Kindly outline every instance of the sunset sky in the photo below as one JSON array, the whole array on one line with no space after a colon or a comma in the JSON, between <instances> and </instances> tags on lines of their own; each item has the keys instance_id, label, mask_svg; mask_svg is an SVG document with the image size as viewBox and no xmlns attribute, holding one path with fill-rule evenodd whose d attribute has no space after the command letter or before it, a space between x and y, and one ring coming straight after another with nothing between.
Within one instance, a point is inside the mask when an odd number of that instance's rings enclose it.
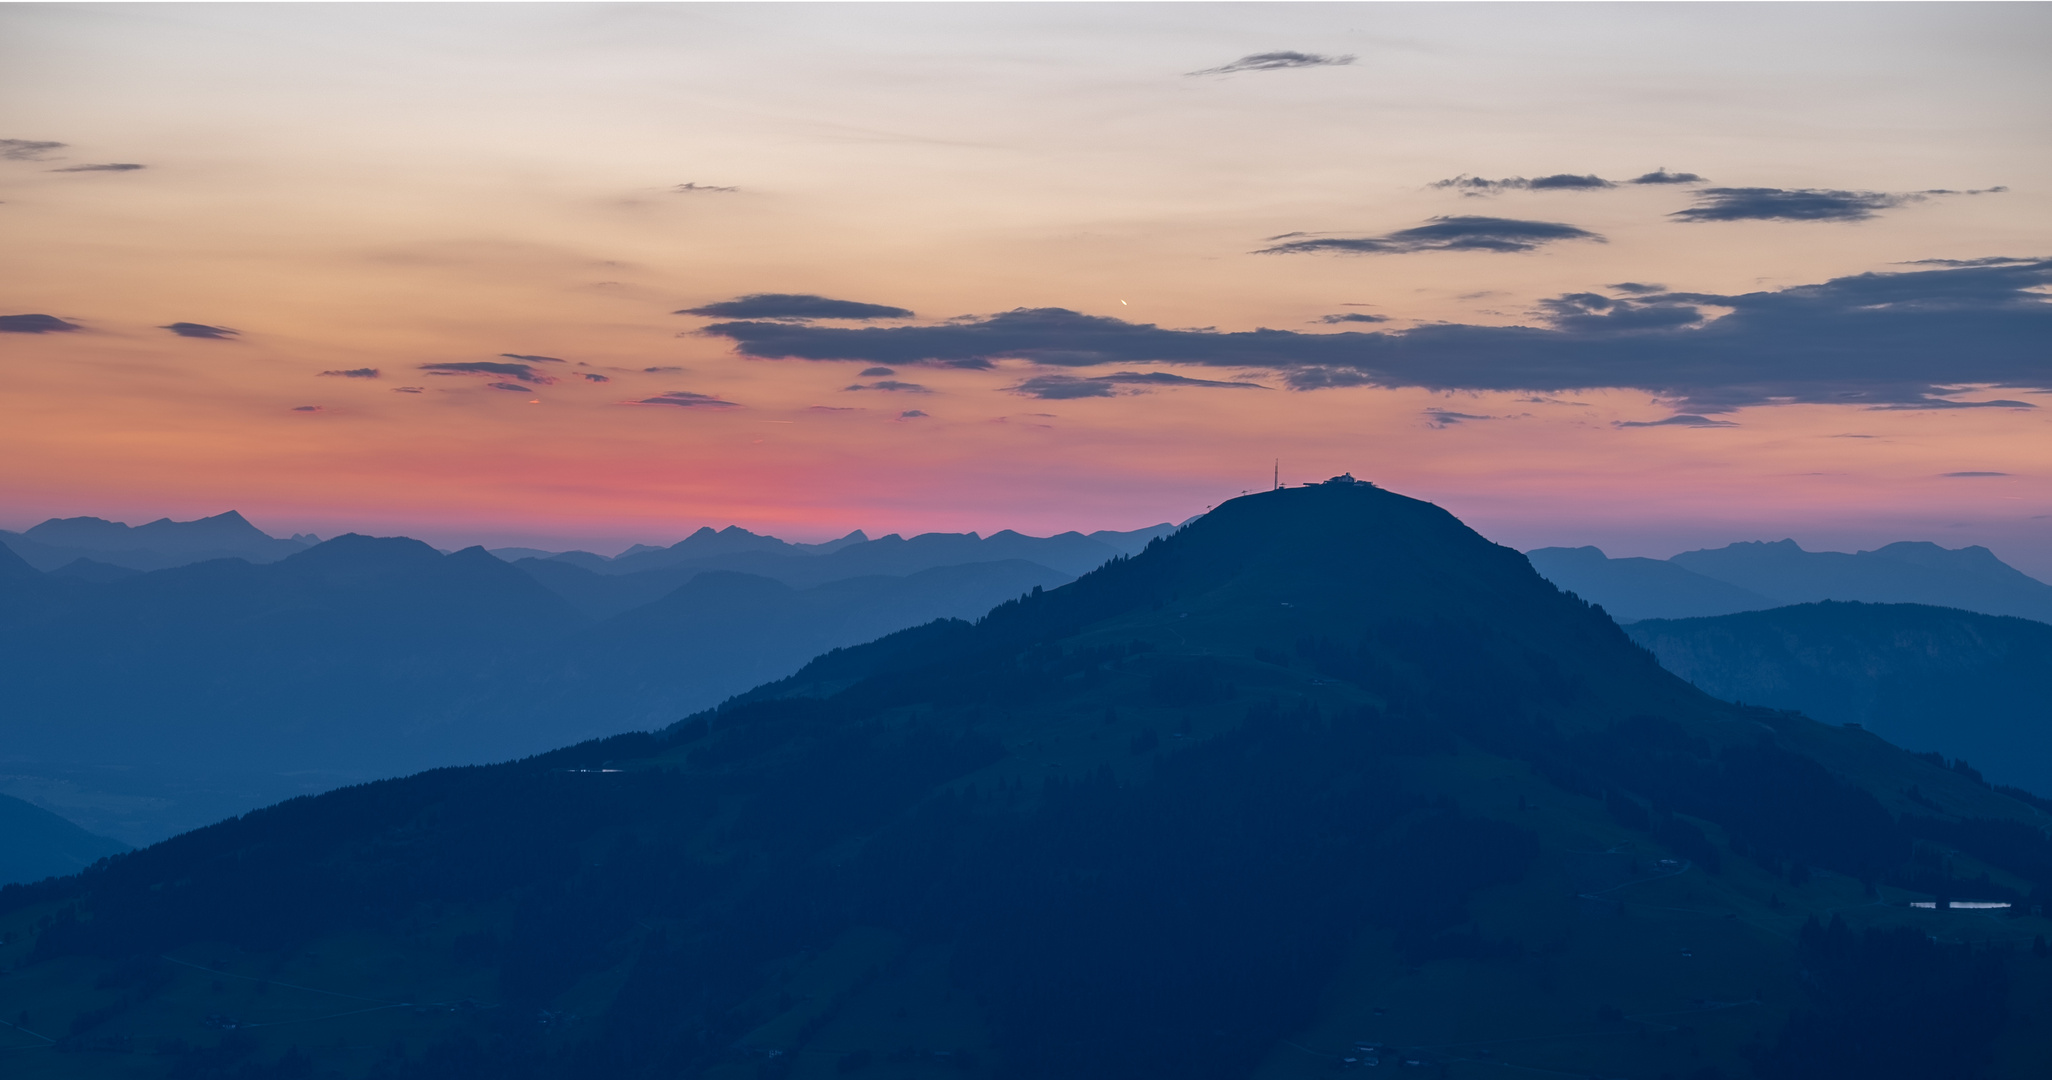
<instances>
[{"instance_id":1,"label":"sunset sky","mask_svg":"<svg viewBox=\"0 0 2052 1080\"><path fill-rule=\"evenodd\" d=\"M1187 517L1240 491L1349 472L1446 507L1503 544L1587 544L1630 556L1788 536L1813 549L1851 550L1906 539L1985 545L2026 572L2052 579L2052 12L2046 4L1608 5L5 4L0 21L0 528L84 513L139 523L239 509L271 533L356 531L603 551L731 524L807 541L848 532L1124 530Z\"/></svg>"}]
</instances>

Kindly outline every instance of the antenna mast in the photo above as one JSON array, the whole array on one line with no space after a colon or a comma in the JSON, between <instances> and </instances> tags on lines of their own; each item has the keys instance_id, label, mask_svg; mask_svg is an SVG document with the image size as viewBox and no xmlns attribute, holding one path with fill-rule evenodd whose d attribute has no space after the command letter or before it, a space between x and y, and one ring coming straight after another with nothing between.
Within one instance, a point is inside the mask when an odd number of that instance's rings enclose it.
<instances>
[{"instance_id":1,"label":"antenna mast","mask_svg":"<svg viewBox=\"0 0 2052 1080\"><path fill-rule=\"evenodd\" d=\"M1272 490L1279 490L1279 458L1276 458L1274 466L1274 471L1272 479Z\"/></svg>"}]
</instances>

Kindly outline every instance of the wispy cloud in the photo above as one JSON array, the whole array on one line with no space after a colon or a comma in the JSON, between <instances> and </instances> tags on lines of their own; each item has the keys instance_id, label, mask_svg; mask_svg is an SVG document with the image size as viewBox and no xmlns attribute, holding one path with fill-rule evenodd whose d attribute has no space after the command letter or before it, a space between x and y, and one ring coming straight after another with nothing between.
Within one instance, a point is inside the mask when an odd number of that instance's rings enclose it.
<instances>
[{"instance_id":1,"label":"wispy cloud","mask_svg":"<svg viewBox=\"0 0 2052 1080\"><path fill-rule=\"evenodd\" d=\"M929 417L929 414L921 410L914 409L901 412L897 419L904 420Z\"/></svg>"},{"instance_id":2,"label":"wispy cloud","mask_svg":"<svg viewBox=\"0 0 2052 1080\"><path fill-rule=\"evenodd\" d=\"M735 319L850 320L863 321L881 318L911 318L914 313L907 309L886 305L834 299L810 294L751 294L742 297L680 310L672 314Z\"/></svg>"},{"instance_id":3,"label":"wispy cloud","mask_svg":"<svg viewBox=\"0 0 2052 1080\"><path fill-rule=\"evenodd\" d=\"M1644 422L1636 421L1621 421L1613 422L1615 427L1624 428L1673 427L1693 427L1700 428L1741 426L1734 422L1711 419L1700 415L1688 414L1678 414L1660 420Z\"/></svg>"},{"instance_id":4,"label":"wispy cloud","mask_svg":"<svg viewBox=\"0 0 2052 1080\"><path fill-rule=\"evenodd\" d=\"M1381 323L1389 321L1388 317L1383 315L1363 313L1327 314L1316 321L1325 324L1362 323L1366 324Z\"/></svg>"},{"instance_id":5,"label":"wispy cloud","mask_svg":"<svg viewBox=\"0 0 2052 1080\"><path fill-rule=\"evenodd\" d=\"M726 401L710 395L681 391L669 391L652 397L622 403L644 405L663 405L690 408L734 408L741 407L737 403Z\"/></svg>"},{"instance_id":6,"label":"wispy cloud","mask_svg":"<svg viewBox=\"0 0 2052 1080\"><path fill-rule=\"evenodd\" d=\"M861 377L888 377L896 374L895 369L881 366L875 366L864 369L857 374Z\"/></svg>"},{"instance_id":7,"label":"wispy cloud","mask_svg":"<svg viewBox=\"0 0 2052 1080\"><path fill-rule=\"evenodd\" d=\"M1478 216L1443 216L1430 219L1425 225L1372 237L1339 237L1294 233L1268 238L1282 243L1258 250L1257 254L1337 253L1344 254L1402 254L1434 251L1527 252L1553 242L1568 240L1604 241L1600 235L1568 224Z\"/></svg>"},{"instance_id":8,"label":"wispy cloud","mask_svg":"<svg viewBox=\"0 0 2052 1080\"><path fill-rule=\"evenodd\" d=\"M67 144L56 141L7 138L0 140L0 160L27 161L39 161L46 160L49 151L65 148Z\"/></svg>"},{"instance_id":9,"label":"wispy cloud","mask_svg":"<svg viewBox=\"0 0 2052 1080\"><path fill-rule=\"evenodd\" d=\"M1898 193L1825 189L1787 189L1764 187L1723 187L1700 189L1695 206L1668 215L1682 222L1713 222L1751 220L1826 222L1854 222L1872 219L1881 211L1923 201L1932 196L2000 193L2008 189L2001 187L1963 191L1943 189Z\"/></svg>"},{"instance_id":10,"label":"wispy cloud","mask_svg":"<svg viewBox=\"0 0 2052 1080\"><path fill-rule=\"evenodd\" d=\"M500 356L509 359L528 362L559 363L568 362L559 358L545 356L521 354L501 353Z\"/></svg>"},{"instance_id":11,"label":"wispy cloud","mask_svg":"<svg viewBox=\"0 0 2052 1080\"><path fill-rule=\"evenodd\" d=\"M739 192L739 188L734 186L704 185L692 182L675 185L671 190L674 192L690 194L697 193L730 193Z\"/></svg>"},{"instance_id":12,"label":"wispy cloud","mask_svg":"<svg viewBox=\"0 0 2052 1080\"><path fill-rule=\"evenodd\" d=\"M1428 426L1438 430L1469 421L1492 420L1495 416L1470 414L1439 408L1425 409Z\"/></svg>"},{"instance_id":13,"label":"wispy cloud","mask_svg":"<svg viewBox=\"0 0 2052 1080\"><path fill-rule=\"evenodd\" d=\"M1164 372L1118 372L1106 376L1084 377L1056 374L1034 376L1006 389L1010 392L1045 400L1066 400L1107 397L1147 392L1148 388L1165 387L1195 387L1268 389L1256 383L1196 379Z\"/></svg>"},{"instance_id":14,"label":"wispy cloud","mask_svg":"<svg viewBox=\"0 0 2052 1080\"><path fill-rule=\"evenodd\" d=\"M581 377L586 380L595 383L606 383L611 381L610 377L605 375L593 373L581 373Z\"/></svg>"},{"instance_id":15,"label":"wispy cloud","mask_svg":"<svg viewBox=\"0 0 2052 1080\"><path fill-rule=\"evenodd\" d=\"M0 332L38 334L56 332L71 332L80 329L78 325L48 314L20 314L0 316Z\"/></svg>"},{"instance_id":16,"label":"wispy cloud","mask_svg":"<svg viewBox=\"0 0 2052 1080\"><path fill-rule=\"evenodd\" d=\"M424 392L424 387L407 386L393 387L393 392L411 394L419 394Z\"/></svg>"},{"instance_id":17,"label":"wispy cloud","mask_svg":"<svg viewBox=\"0 0 2052 1080\"><path fill-rule=\"evenodd\" d=\"M1629 183L1637 185L1682 185L1708 182L1706 178L1694 173L1684 172L1670 172L1663 167L1632 179Z\"/></svg>"},{"instance_id":18,"label":"wispy cloud","mask_svg":"<svg viewBox=\"0 0 2052 1080\"><path fill-rule=\"evenodd\" d=\"M238 335L239 331L229 328L189 322L175 322L157 328L167 330L181 337L201 339L226 340Z\"/></svg>"},{"instance_id":19,"label":"wispy cloud","mask_svg":"<svg viewBox=\"0 0 2052 1080\"><path fill-rule=\"evenodd\" d=\"M555 378L543 373L524 363L504 363L493 361L434 363L418 365L418 370L437 375L461 376L468 375L516 379L520 382L535 385L547 385L555 383Z\"/></svg>"},{"instance_id":20,"label":"wispy cloud","mask_svg":"<svg viewBox=\"0 0 2052 1080\"><path fill-rule=\"evenodd\" d=\"M1056 308L1024 309L924 326L834 327L758 321L715 324L704 332L730 339L742 355L766 359L833 360L875 365L986 368L1009 358L1062 368L1171 364L1276 372L1295 390L1362 385L1546 393L1608 387L1637 389L1673 403L1684 415L1704 415L1778 402L1825 403L1896 409L2029 406L2007 398L1980 404L1958 400L1958 386L2052 388L2044 343L2052 338L2052 260L1852 275L1814 284L1740 294L1653 292L1624 297L1569 293L1541 305L1531 325L1505 326L1435 323L1398 330L1291 331L1268 329L1233 332L1170 329Z\"/></svg>"},{"instance_id":21,"label":"wispy cloud","mask_svg":"<svg viewBox=\"0 0 2052 1080\"><path fill-rule=\"evenodd\" d=\"M1951 478L2000 477L2006 477L2012 474L1998 471L1957 471L1943 474L1943 476Z\"/></svg>"},{"instance_id":22,"label":"wispy cloud","mask_svg":"<svg viewBox=\"0 0 2052 1080\"><path fill-rule=\"evenodd\" d=\"M319 376L339 377L357 379L377 379L381 377L380 369L368 367L364 368L339 370L328 370L320 372Z\"/></svg>"},{"instance_id":23,"label":"wispy cloud","mask_svg":"<svg viewBox=\"0 0 2052 1080\"><path fill-rule=\"evenodd\" d=\"M324 407L316 405L302 405L304 406L293 407L290 411L305 413L317 413L325 411Z\"/></svg>"},{"instance_id":24,"label":"wispy cloud","mask_svg":"<svg viewBox=\"0 0 2052 1080\"><path fill-rule=\"evenodd\" d=\"M145 169L145 165L137 163L102 163L98 164L88 164L54 169L48 171L59 173L116 172L127 172Z\"/></svg>"},{"instance_id":25,"label":"wispy cloud","mask_svg":"<svg viewBox=\"0 0 2052 1080\"><path fill-rule=\"evenodd\" d=\"M1288 50L1280 50L1247 55L1223 65L1186 73L1190 77L1214 76L1253 71L1269 71L1328 66L1345 66L1353 64L1358 57L1351 55L1327 55Z\"/></svg>"},{"instance_id":26,"label":"wispy cloud","mask_svg":"<svg viewBox=\"0 0 2052 1080\"><path fill-rule=\"evenodd\" d=\"M1493 179L1464 175L1432 182L1429 187L1440 189L1454 189L1470 194L1494 194L1511 190L1599 190L1617 187L1616 183L1591 174L1567 174L1563 173L1530 178L1520 176Z\"/></svg>"},{"instance_id":27,"label":"wispy cloud","mask_svg":"<svg viewBox=\"0 0 2052 1080\"><path fill-rule=\"evenodd\" d=\"M933 392L927 387L916 383L894 380L880 380L870 384L855 384L844 387L844 391L855 391L874 390L878 391L916 393L924 394Z\"/></svg>"}]
</instances>

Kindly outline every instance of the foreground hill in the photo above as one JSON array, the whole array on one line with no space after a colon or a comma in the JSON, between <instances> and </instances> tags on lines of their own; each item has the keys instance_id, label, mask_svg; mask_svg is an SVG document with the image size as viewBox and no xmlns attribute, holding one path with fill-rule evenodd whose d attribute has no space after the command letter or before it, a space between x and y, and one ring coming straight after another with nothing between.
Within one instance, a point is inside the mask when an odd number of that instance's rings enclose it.
<instances>
[{"instance_id":1,"label":"foreground hill","mask_svg":"<svg viewBox=\"0 0 2052 1080\"><path fill-rule=\"evenodd\" d=\"M1610 559L1596 547L1537 549L1527 554L1536 569L1555 584L1602 605L1620 620L1701 617L1821 601L1924 604L2052 622L2052 587L2010 567L1983 546L1949 549L1927 542L1901 542L1855 553L1805 551L1791 539L1774 542L1751 542L1681 553L1668 560L1636 558Z\"/></svg>"},{"instance_id":2,"label":"foreground hill","mask_svg":"<svg viewBox=\"0 0 2052 1080\"><path fill-rule=\"evenodd\" d=\"M1713 618L1643 621L1626 628L1633 639L1652 651L1665 667L1717 697L1801 711L1824 722L1861 724L1894 743L1915 750L1941 752L1973 762L1993 781L2052 792L2052 627L2036 621L1918 605L1825 602Z\"/></svg>"},{"instance_id":3,"label":"foreground hill","mask_svg":"<svg viewBox=\"0 0 2052 1080\"><path fill-rule=\"evenodd\" d=\"M21 1076L735 1077L1295 1077L1415 1063L1443 1076L1910 1077L2039 1076L2052 1066L2052 962L2032 947L2052 878L2041 810L1859 731L1717 701L1664 671L1608 619L1432 506L1351 482L1236 499L1144 552L966 623L943 621L823 656L796 674L656 734L620 736L501 766L445 770L299 799L111 860L73 879L0 891L0 1016L13 1018L10 1067ZM1907 906L1935 898L2013 903L2006 909Z\"/></svg>"},{"instance_id":4,"label":"foreground hill","mask_svg":"<svg viewBox=\"0 0 2052 1080\"><path fill-rule=\"evenodd\" d=\"M33 882L48 877L75 874L105 857L129 850L127 844L88 832L53 813L22 800L0 794L0 883Z\"/></svg>"}]
</instances>

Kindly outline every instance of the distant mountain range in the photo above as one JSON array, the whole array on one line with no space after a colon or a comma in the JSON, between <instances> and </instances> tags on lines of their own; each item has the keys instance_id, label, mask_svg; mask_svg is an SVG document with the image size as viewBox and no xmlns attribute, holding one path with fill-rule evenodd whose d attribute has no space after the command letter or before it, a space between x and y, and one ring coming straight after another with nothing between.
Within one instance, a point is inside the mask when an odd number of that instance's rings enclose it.
<instances>
[{"instance_id":1,"label":"distant mountain range","mask_svg":"<svg viewBox=\"0 0 2052 1080\"><path fill-rule=\"evenodd\" d=\"M319 539L309 535L280 540L260 531L236 511L181 523L165 518L136 527L95 517L54 518L19 533L0 529L0 542L37 570L60 572L91 579L108 579L105 566L140 571L163 569L212 559L239 558L254 563L272 562L308 548ZM79 562L84 567L68 569Z\"/></svg>"},{"instance_id":2,"label":"distant mountain range","mask_svg":"<svg viewBox=\"0 0 2052 1080\"><path fill-rule=\"evenodd\" d=\"M2008 566L1983 546L1949 549L1927 542L1901 542L1854 554L1804 551L1794 540L1737 543L1721 548L1685 552L1669 559L1609 558L1597 547L1536 549L1526 554L1536 570L1555 584L1601 606L1622 623L1654 618L1693 618L1831 600L1891 604L1924 604L2052 622L2052 587Z\"/></svg>"},{"instance_id":3,"label":"distant mountain range","mask_svg":"<svg viewBox=\"0 0 2052 1080\"><path fill-rule=\"evenodd\" d=\"M50 1075L433 1078L740 1077L1311 1077L1358 1069L1423 1076L1881 1078L2044 1076L2052 1068L2051 841L2046 806L1856 729L1718 700L1663 669L1610 619L1434 506L1350 481L1236 498L1131 558L1007 601L976 621L938 620L844 649L655 732L624 734L493 766L438 770L290 801L110 859L72 878L0 889L0 1012L21 1063ZM279 605L220 604L203 626L272 661L264 636L305 639L319 583L351 576L425 620L450 618L401 592L494 588L502 639L560 622L568 604L480 550L440 557L361 537L261 567L219 571ZM553 640L552 654L593 664L592 687L648 668L625 649L673 623L663 605L714 606L681 593ZM709 573L688 584L754 611L790 601L789 585ZM409 659L451 628L410 629L409 645L331 668L321 694ZM477 693L532 694L503 672ZM194 678L162 696L211 689Z\"/></svg>"},{"instance_id":4,"label":"distant mountain range","mask_svg":"<svg viewBox=\"0 0 2052 1080\"><path fill-rule=\"evenodd\" d=\"M1722 616L1675 620L1649 619L1625 627L1633 639L1653 652L1664 667L1718 698L1800 711L1820 721L1858 724L1910 750L1940 752L1969 762L1993 781L2052 793L2052 624L1914 604L1824 602Z\"/></svg>"},{"instance_id":5,"label":"distant mountain range","mask_svg":"<svg viewBox=\"0 0 2052 1080\"><path fill-rule=\"evenodd\" d=\"M20 799L0 794L0 884L38 881L48 877L72 875L105 857L130 850L129 845L87 832L57 814Z\"/></svg>"}]
</instances>

